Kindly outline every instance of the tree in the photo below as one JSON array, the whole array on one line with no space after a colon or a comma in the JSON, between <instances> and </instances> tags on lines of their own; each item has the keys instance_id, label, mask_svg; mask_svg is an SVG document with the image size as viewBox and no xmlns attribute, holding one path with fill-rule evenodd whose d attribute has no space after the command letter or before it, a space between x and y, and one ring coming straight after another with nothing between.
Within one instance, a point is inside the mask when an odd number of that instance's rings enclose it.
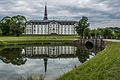
<instances>
[{"instance_id":1,"label":"tree","mask_svg":"<svg viewBox=\"0 0 120 80\"><path fill-rule=\"evenodd\" d=\"M27 21L25 17L20 15L16 15L18 16L13 16L12 19L14 22L12 25L12 29L16 36L18 36L22 34L23 33L26 26L26 23Z\"/></svg>"},{"instance_id":2,"label":"tree","mask_svg":"<svg viewBox=\"0 0 120 80\"><path fill-rule=\"evenodd\" d=\"M120 28L116 27L110 27L110 29L112 29L115 33L120 34Z\"/></svg>"},{"instance_id":3,"label":"tree","mask_svg":"<svg viewBox=\"0 0 120 80\"><path fill-rule=\"evenodd\" d=\"M96 34L96 30L92 30L88 33L92 36L95 36Z\"/></svg>"},{"instance_id":4,"label":"tree","mask_svg":"<svg viewBox=\"0 0 120 80\"><path fill-rule=\"evenodd\" d=\"M110 36L115 36L115 33L112 29L108 28L104 28L106 29L103 29L103 34L102 32L103 36L112 37Z\"/></svg>"},{"instance_id":5,"label":"tree","mask_svg":"<svg viewBox=\"0 0 120 80\"><path fill-rule=\"evenodd\" d=\"M115 33L117 37L120 37L120 28L116 27L110 27L110 29L112 29Z\"/></svg>"},{"instance_id":6,"label":"tree","mask_svg":"<svg viewBox=\"0 0 120 80\"><path fill-rule=\"evenodd\" d=\"M7 36L11 35L14 36L18 36L22 34L23 33L26 26L26 21L27 21L25 17L20 15L16 15L18 16L9 17L9 16L4 17L0 22L0 26L3 32L3 35L7 35Z\"/></svg>"},{"instance_id":7,"label":"tree","mask_svg":"<svg viewBox=\"0 0 120 80\"><path fill-rule=\"evenodd\" d=\"M102 35L102 33L103 29L97 28L96 32L96 36Z\"/></svg>"},{"instance_id":8,"label":"tree","mask_svg":"<svg viewBox=\"0 0 120 80\"><path fill-rule=\"evenodd\" d=\"M84 31L84 36L90 36L90 29L88 28L87 27Z\"/></svg>"},{"instance_id":9,"label":"tree","mask_svg":"<svg viewBox=\"0 0 120 80\"><path fill-rule=\"evenodd\" d=\"M90 35L93 36L100 36L102 32L102 29L98 28L97 30L95 29L90 31Z\"/></svg>"},{"instance_id":10,"label":"tree","mask_svg":"<svg viewBox=\"0 0 120 80\"><path fill-rule=\"evenodd\" d=\"M88 18L84 16L83 16L81 20L80 20L75 28L76 28L76 32L81 36L83 36L84 32L85 29L89 27L90 24L88 22Z\"/></svg>"},{"instance_id":11,"label":"tree","mask_svg":"<svg viewBox=\"0 0 120 80\"><path fill-rule=\"evenodd\" d=\"M7 16L3 18L0 22L1 29L3 33L3 35L9 35L10 29L11 17Z\"/></svg>"}]
</instances>

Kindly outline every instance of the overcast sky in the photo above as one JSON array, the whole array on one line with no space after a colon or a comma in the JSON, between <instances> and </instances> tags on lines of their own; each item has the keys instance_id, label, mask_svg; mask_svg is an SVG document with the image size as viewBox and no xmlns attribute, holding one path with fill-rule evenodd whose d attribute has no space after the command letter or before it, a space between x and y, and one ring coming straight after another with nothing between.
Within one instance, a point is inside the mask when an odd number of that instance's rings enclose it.
<instances>
[{"instance_id":1,"label":"overcast sky","mask_svg":"<svg viewBox=\"0 0 120 80\"><path fill-rule=\"evenodd\" d=\"M46 1L47 3L48 11L48 15L49 19L67 20L80 20L82 16L85 16L89 18L89 22L90 22L92 28L101 27L120 27L120 0L45 0L47 1L43 0L0 0L0 19L4 17L5 16L11 16L18 15L18 14L26 16L26 17L28 20L35 19L43 19L44 11L44 6Z\"/></svg>"}]
</instances>

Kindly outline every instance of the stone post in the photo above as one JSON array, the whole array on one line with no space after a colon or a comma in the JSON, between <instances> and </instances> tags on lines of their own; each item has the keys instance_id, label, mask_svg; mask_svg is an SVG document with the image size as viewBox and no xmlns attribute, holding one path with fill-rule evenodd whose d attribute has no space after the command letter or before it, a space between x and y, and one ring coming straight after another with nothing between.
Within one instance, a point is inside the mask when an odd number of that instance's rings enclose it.
<instances>
[{"instance_id":1,"label":"stone post","mask_svg":"<svg viewBox=\"0 0 120 80\"><path fill-rule=\"evenodd\" d=\"M103 45L103 40L101 36L100 38L100 45L101 49Z\"/></svg>"},{"instance_id":2,"label":"stone post","mask_svg":"<svg viewBox=\"0 0 120 80\"><path fill-rule=\"evenodd\" d=\"M88 40L88 35L87 38Z\"/></svg>"},{"instance_id":3,"label":"stone post","mask_svg":"<svg viewBox=\"0 0 120 80\"><path fill-rule=\"evenodd\" d=\"M85 36L83 36L83 39L85 39Z\"/></svg>"},{"instance_id":4,"label":"stone post","mask_svg":"<svg viewBox=\"0 0 120 80\"><path fill-rule=\"evenodd\" d=\"M91 35L90 38L91 39L93 39Z\"/></svg>"},{"instance_id":5,"label":"stone post","mask_svg":"<svg viewBox=\"0 0 120 80\"><path fill-rule=\"evenodd\" d=\"M116 39L118 39L118 36L116 34Z\"/></svg>"}]
</instances>

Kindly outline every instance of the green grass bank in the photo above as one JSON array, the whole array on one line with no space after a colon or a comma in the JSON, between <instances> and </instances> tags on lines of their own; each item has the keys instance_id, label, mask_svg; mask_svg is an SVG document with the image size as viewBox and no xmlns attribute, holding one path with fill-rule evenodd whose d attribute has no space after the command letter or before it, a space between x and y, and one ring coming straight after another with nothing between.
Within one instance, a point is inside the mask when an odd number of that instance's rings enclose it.
<instances>
[{"instance_id":1,"label":"green grass bank","mask_svg":"<svg viewBox=\"0 0 120 80\"><path fill-rule=\"evenodd\" d=\"M79 38L79 36L77 35L35 35L31 36L33 35L28 36L30 35L26 36L15 37L9 36L0 36L0 41L3 41L7 43L8 44L14 44L27 43L34 43L47 42L71 42L75 40L78 40Z\"/></svg>"},{"instance_id":2,"label":"green grass bank","mask_svg":"<svg viewBox=\"0 0 120 80\"><path fill-rule=\"evenodd\" d=\"M71 71L65 74L56 80L120 80L120 42L106 42L106 48L104 50L100 52L94 57L88 61L87 61L81 65L76 68L75 68Z\"/></svg>"}]
</instances>

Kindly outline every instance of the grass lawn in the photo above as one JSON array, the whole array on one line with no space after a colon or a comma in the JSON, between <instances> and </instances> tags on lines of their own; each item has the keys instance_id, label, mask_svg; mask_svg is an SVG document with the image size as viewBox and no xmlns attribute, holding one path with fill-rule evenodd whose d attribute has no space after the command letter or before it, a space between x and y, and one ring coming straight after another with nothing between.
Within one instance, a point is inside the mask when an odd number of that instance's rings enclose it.
<instances>
[{"instance_id":1,"label":"grass lawn","mask_svg":"<svg viewBox=\"0 0 120 80\"><path fill-rule=\"evenodd\" d=\"M97 55L88 61L87 61L81 65L76 68L75 68L71 71L65 74L56 80L120 80L120 43L118 42L107 42L107 45L105 49L97 54Z\"/></svg>"},{"instance_id":2,"label":"grass lawn","mask_svg":"<svg viewBox=\"0 0 120 80\"><path fill-rule=\"evenodd\" d=\"M39 36L35 35L37 36L24 36L16 37L4 36L0 36L0 41L3 41L9 43L7 44L20 43L24 43L37 42L71 42L75 40L78 40L79 36L77 35L37 35Z\"/></svg>"}]
</instances>

